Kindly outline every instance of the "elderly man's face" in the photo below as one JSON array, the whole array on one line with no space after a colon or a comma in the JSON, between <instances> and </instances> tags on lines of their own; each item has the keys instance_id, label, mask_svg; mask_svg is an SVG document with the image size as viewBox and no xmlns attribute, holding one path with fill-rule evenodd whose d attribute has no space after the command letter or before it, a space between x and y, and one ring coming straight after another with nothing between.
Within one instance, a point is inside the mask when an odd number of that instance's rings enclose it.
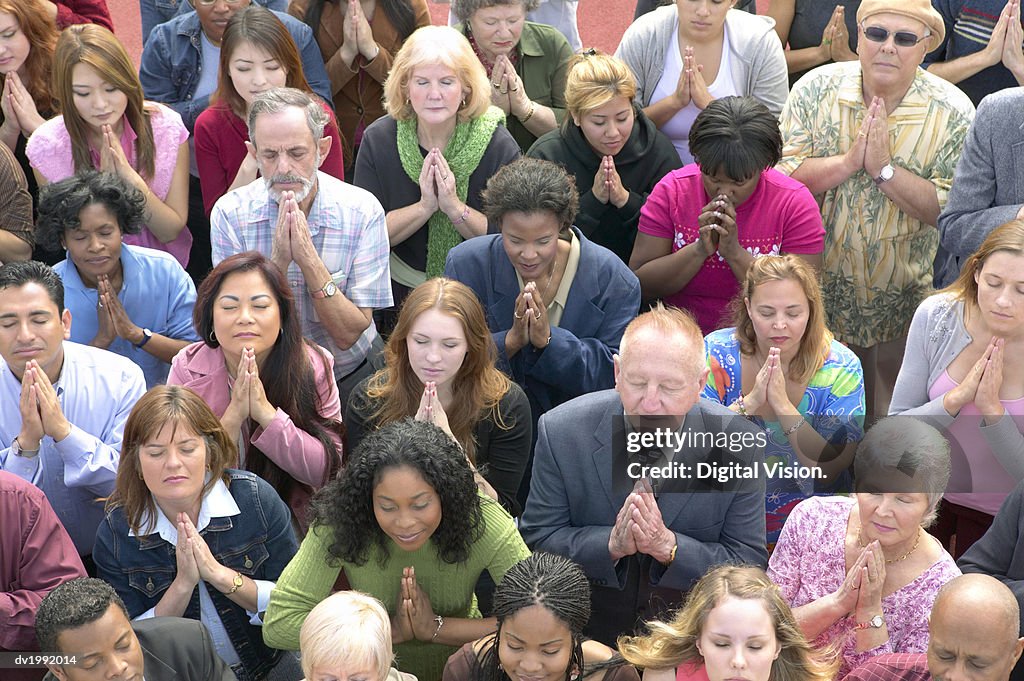
<instances>
[{"instance_id":1,"label":"elderly man's face","mask_svg":"<svg viewBox=\"0 0 1024 681\"><path fill-rule=\"evenodd\" d=\"M933 610L929 624L930 638L927 656L929 671L935 681L1006 681L1021 652L1022 642L1008 634L1003 619L984 612L966 613L954 605L953 607L939 606Z\"/></svg>"},{"instance_id":2,"label":"elderly man's face","mask_svg":"<svg viewBox=\"0 0 1024 681\"><path fill-rule=\"evenodd\" d=\"M331 138L314 140L302 109L292 106L275 113L258 115L255 123L253 149L262 176L271 195L278 201L283 191L294 191L296 201L301 204L315 187L316 172L330 148Z\"/></svg>"},{"instance_id":3,"label":"elderly man's face","mask_svg":"<svg viewBox=\"0 0 1024 681\"><path fill-rule=\"evenodd\" d=\"M915 19L893 13L881 13L869 17L863 21L859 29L858 44L858 53L866 85L871 89L884 88L908 88L915 76L917 67L921 64L926 54L929 38L920 39L914 46L900 46L895 44L897 33L913 34L917 38L923 38L928 31L923 23ZM876 42L866 36L865 29L870 33L876 29L882 29L889 32L883 42Z\"/></svg>"},{"instance_id":4,"label":"elderly man's face","mask_svg":"<svg viewBox=\"0 0 1024 681\"><path fill-rule=\"evenodd\" d=\"M707 377L708 369L699 370L695 353L702 355L703 347L690 347L694 344L679 333L667 334L648 326L632 334L622 356L615 356L615 384L632 427L641 429L660 428L678 429L682 422L682 417L696 404Z\"/></svg>"}]
</instances>

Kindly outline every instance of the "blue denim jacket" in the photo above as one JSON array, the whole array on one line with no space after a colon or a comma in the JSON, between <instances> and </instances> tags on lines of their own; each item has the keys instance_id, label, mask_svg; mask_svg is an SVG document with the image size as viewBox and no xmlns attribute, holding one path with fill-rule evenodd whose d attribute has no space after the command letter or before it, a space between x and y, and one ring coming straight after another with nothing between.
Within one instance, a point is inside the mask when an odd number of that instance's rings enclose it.
<instances>
[{"instance_id":1,"label":"blue denim jacket","mask_svg":"<svg viewBox=\"0 0 1024 681\"><path fill-rule=\"evenodd\" d=\"M238 516L213 518L201 534L218 563L253 579L276 581L297 550L298 544L292 528L290 510L269 483L247 471L229 470L228 488L240 511ZM131 617L137 617L157 605L177 575L175 547L155 533L140 537L131 536L123 507L109 510L99 528L93 555L100 577L112 585L125 603ZM208 589L221 620L248 676L255 679L262 679L277 662L281 652L269 648L263 642L261 627L250 624L250 618L244 609L213 588ZM183 617L200 620L199 588L193 591Z\"/></svg>"},{"instance_id":2,"label":"blue denim jacket","mask_svg":"<svg viewBox=\"0 0 1024 681\"><path fill-rule=\"evenodd\" d=\"M140 7L143 45L144 47L153 28L162 23L166 22L179 15L185 14L195 9L188 0L140 0ZM283 12L287 11L288 4L287 0L253 0L254 4L264 6L270 9Z\"/></svg>"},{"instance_id":3,"label":"blue denim jacket","mask_svg":"<svg viewBox=\"0 0 1024 681\"><path fill-rule=\"evenodd\" d=\"M193 133L196 117L209 106L209 96L193 98L202 70L201 26L197 13L193 11L175 18L154 28L143 50L140 68L140 78L146 99L163 103L179 113L189 131ZM330 104L332 100L332 89L319 47L309 26L286 13L274 11L275 15L282 21L293 37L300 53L305 77L313 91ZM219 69L219 64L215 63L207 68Z\"/></svg>"}]
</instances>

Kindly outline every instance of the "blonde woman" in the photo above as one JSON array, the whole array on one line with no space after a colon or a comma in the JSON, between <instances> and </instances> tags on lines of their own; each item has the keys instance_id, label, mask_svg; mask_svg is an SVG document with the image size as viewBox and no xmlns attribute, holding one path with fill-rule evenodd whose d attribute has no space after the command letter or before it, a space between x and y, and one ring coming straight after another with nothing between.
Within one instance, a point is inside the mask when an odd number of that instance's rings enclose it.
<instances>
[{"instance_id":1,"label":"blonde woman","mask_svg":"<svg viewBox=\"0 0 1024 681\"><path fill-rule=\"evenodd\" d=\"M572 175L580 192L580 204L575 225L590 239L616 253L624 262L628 262L636 235L641 208L653 187L670 171L682 167L679 155L669 138L663 134L633 101L637 91L635 78L625 63L616 58L590 49L573 59L568 75L565 96L568 114L560 128L541 136L527 152L528 156L559 163Z\"/></svg>"},{"instance_id":2,"label":"blonde woman","mask_svg":"<svg viewBox=\"0 0 1024 681\"><path fill-rule=\"evenodd\" d=\"M790 608L777 588L760 568L725 565L711 570L702 577L688 595L685 605L671 621L649 623L651 634L641 637L620 637L618 643L621 655L628 661L645 669L644 681L672 681L676 679L699 678L703 672L709 681L722 681L737 677L737 665L741 665L746 681L830 681L834 678L835 664L827 662L812 649L801 632Z\"/></svg>"}]
</instances>

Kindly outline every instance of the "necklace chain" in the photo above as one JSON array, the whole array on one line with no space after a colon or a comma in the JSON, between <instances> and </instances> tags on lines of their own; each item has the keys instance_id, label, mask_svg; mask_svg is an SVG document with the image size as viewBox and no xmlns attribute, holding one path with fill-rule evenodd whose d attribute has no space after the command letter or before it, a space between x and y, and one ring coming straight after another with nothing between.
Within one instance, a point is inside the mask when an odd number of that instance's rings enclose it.
<instances>
[{"instance_id":1,"label":"necklace chain","mask_svg":"<svg viewBox=\"0 0 1024 681\"><path fill-rule=\"evenodd\" d=\"M923 531L920 527L915 541L912 547L905 553L897 558L885 560L885 564L892 564L901 562L908 558L918 548ZM857 539L858 545L862 548L866 548L862 538L862 526L858 526Z\"/></svg>"}]
</instances>

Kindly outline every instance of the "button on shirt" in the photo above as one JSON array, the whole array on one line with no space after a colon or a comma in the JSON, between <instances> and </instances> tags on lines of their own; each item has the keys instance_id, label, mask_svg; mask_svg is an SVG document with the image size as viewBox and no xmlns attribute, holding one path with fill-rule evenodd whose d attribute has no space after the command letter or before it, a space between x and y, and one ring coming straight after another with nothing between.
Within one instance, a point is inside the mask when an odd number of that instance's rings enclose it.
<instances>
[{"instance_id":1,"label":"button on shirt","mask_svg":"<svg viewBox=\"0 0 1024 681\"><path fill-rule=\"evenodd\" d=\"M196 299L196 290L191 278L174 258L166 253L148 248L123 244L120 252L124 282L117 296L132 322L138 326L173 339L192 342L200 340L192 325L192 312ZM88 344L98 333L97 303L99 298L97 289L86 286L73 262L65 259L53 267L65 285L65 306L72 314L71 341ZM141 348L137 348L128 340L116 337L107 349L134 362L143 369L147 387L165 383L171 365Z\"/></svg>"},{"instance_id":2,"label":"button on shirt","mask_svg":"<svg viewBox=\"0 0 1024 681\"><path fill-rule=\"evenodd\" d=\"M49 436L43 436L38 457L26 458L14 455L10 446L21 430L22 420L19 407L22 386L4 360L0 359L0 468L31 482L43 490L81 555L91 555L98 527L103 517L103 502L98 500L111 494L116 476L125 421L131 409L146 390L142 370L128 359L107 351L71 342L64 342L64 361L60 376L54 385L64 416L72 425L71 433L58 443Z\"/></svg>"},{"instance_id":3,"label":"button on shirt","mask_svg":"<svg viewBox=\"0 0 1024 681\"><path fill-rule=\"evenodd\" d=\"M312 202L307 220L313 244L339 290L347 299L360 308L386 308L393 304L389 265L389 244L384 212L379 201L371 193L318 171L318 191ZM252 183L228 193L216 203L211 214L211 236L213 265L231 255L255 249L270 258L278 215L278 203L270 197L263 178L259 178ZM296 313L301 321L303 335L328 350L335 358L334 374L336 379L344 378L363 362L377 333L372 321L354 345L346 351L340 348L319 320L309 290L320 290L325 282L306 282L297 264L289 264L287 278L295 296Z\"/></svg>"}]
</instances>

